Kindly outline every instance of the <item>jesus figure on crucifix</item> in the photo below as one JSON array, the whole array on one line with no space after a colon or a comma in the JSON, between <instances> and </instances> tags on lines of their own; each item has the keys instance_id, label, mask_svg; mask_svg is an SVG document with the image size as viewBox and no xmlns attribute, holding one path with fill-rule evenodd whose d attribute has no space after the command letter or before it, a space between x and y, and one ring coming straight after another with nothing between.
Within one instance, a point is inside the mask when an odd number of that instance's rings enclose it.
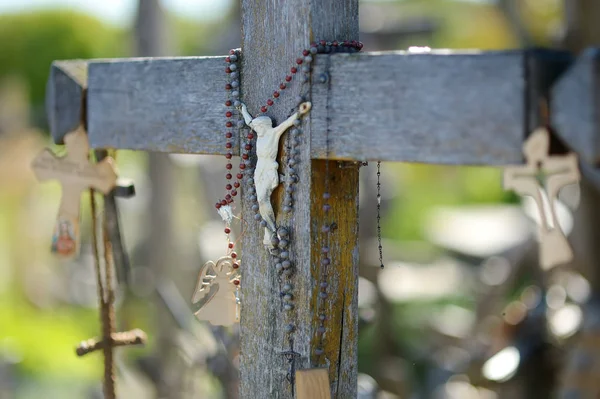
<instances>
[{"instance_id":1,"label":"jesus figure on crucifix","mask_svg":"<svg viewBox=\"0 0 600 399\"><path fill-rule=\"evenodd\" d=\"M299 110L278 126L273 127L273 121L267 116L261 116L254 118L249 114L245 105L241 104L241 111L246 124L257 133L256 152L257 156L257 160L254 177L260 214L266 223L265 234L263 242L266 246L271 247L271 236L276 233L275 217L270 198L273 191L279 183L278 164L276 160L278 151L278 145L281 135L288 129L293 126L295 120L299 119L303 115L309 112L311 108L311 102L305 102L300 105Z\"/></svg>"}]
</instances>

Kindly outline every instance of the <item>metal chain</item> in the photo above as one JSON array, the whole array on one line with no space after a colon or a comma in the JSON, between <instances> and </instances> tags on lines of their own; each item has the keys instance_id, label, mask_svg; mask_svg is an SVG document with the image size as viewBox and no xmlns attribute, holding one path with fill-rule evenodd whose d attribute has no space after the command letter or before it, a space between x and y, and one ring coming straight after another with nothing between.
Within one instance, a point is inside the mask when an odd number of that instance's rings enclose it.
<instances>
[{"instance_id":1,"label":"metal chain","mask_svg":"<svg viewBox=\"0 0 600 399\"><path fill-rule=\"evenodd\" d=\"M381 163L379 160L377 163L377 234L379 255L380 267L382 269L384 268L383 259L382 243L381 228L381 184L380 180L381 172Z\"/></svg>"}]
</instances>

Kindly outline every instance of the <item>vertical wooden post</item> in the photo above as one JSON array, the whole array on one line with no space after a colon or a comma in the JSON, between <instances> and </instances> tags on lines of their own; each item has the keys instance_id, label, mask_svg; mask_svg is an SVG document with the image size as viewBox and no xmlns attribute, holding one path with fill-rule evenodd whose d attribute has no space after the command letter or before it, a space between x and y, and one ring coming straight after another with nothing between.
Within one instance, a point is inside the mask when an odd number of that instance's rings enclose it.
<instances>
[{"instance_id":1,"label":"vertical wooden post","mask_svg":"<svg viewBox=\"0 0 600 399\"><path fill-rule=\"evenodd\" d=\"M332 215L337 224L331 243L330 294L328 301L324 354L317 365L313 356L316 343L318 289L322 238L321 227L324 222L322 207L325 188L326 162L310 160L310 118L306 118L303 125L304 136L301 147L301 160L296 168L300 179L294 194L295 202L291 217L280 212L283 190L279 187L272 196L279 226L291 227L292 259L295 269L293 280L295 310L288 315L282 308L279 295L280 290L276 271L270 255L262 245L263 232L254 221L251 206L246 200L243 204L243 216L248 223L243 241L243 260L241 338L241 398L293 398L293 390L286 376L290 368L288 360L281 353L290 349L284 327L292 321L296 327L293 337L293 348L299 355L293 359L295 369L328 365L332 398L356 398L357 382L357 334L358 325L357 304L358 252L358 168L339 168L337 162L329 163ZM272 0L266 1L242 0L242 98L254 116L288 73L294 61L313 40L358 40L358 0L295 0ZM297 102L299 85L294 84L283 92L278 102L269 113L276 123L283 121ZM287 133L282 139L280 156L285 156ZM335 126L330 126L331 132L335 132Z\"/></svg>"},{"instance_id":2,"label":"vertical wooden post","mask_svg":"<svg viewBox=\"0 0 600 399\"><path fill-rule=\"evenodd\" d=\"M173 169L167 154L149 152L148 157L148 173L151 183L151 198L148 212L149 216L147 221L149 230L147 241L149 267L157 281L167 277L173 260L173 254L171 242L173 235L173 230L171 213L173 208L174 196L174 182ZM137 56L146 57L155 57L168 55L168 22L159 0L139 0L135 26L135 48ZM166 307L157 294L153 297L156 310L155 316L157 365L155 364L159 378L154 382L157 392L157 397L169 397L171 389L178 384L167 378L168 373L166 369L171 349L171 341L175 332L174 325L168 321L171 317Z\"/></svg>"}]
</instances>

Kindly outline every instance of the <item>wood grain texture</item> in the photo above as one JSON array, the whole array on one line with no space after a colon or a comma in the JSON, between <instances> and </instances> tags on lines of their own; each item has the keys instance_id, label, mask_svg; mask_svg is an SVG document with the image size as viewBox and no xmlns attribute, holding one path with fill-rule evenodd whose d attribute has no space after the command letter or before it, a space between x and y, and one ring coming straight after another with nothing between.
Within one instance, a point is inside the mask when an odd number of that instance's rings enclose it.
<instances>
[{"instance_id":1,"label":"wood grain texture","mask_svg":"<svg viewBox=\"0 0 600 399\"><path fill-rule=\"evenodd\" d=\"M569 148L575 151L581 159L592 165L598 165L600 161L600 134L598 110L600 106L598 95L600 88L599 82L600 74L600 51L596 49L589 49L580 55L573 66L562 76L552 90L551 114L553 126L557 134Z\"/></svg>"},{"instance_id":2,"label":"wood grain texture","mask_svg":"<svg viewBox=\"0 0 600 399\"><path fill-rule=\"evenodd\" d=\"M331 397L329 386L328 371L327 369L322 368L320 369L313 369L301 370L296 373L297 385L297 399L330 399Z\"/></svg>"},{"instance_id":3,"label":"wood grain texture","mask_svg":"<svg viewBox=\"0 0 600 399\"><path fill-rule=\"evenodd\" d=\"M338 159L400 161L425 163L503 165L521 161L520 147L527 132L532 130L528 109L530 99L526 96L528 71L534 64L542 71L555 60L540 57L538 64L526 61L536 60L537 54L522 51L457 53L442 51L429 54L410 54L403 52L319 55L318 59L331 57L330 77L332 81L330 127L332 156ZM185 58L153 58L92 63L89 70L88 129L92 147L135 149L168 152L223 154L225 141L221 134L226 92L223 57L189 57ZM267 50L257 49L264 65L257 73L271 80L253 91L262 105L284 77L296 54L281 58L288 51L283 40L278 40ZM325 133L327 126L322 106L326 100L326 90L319 90L318 80L322 71L317 68L313 77L315 87L312 98L315 108L312 119L311 158L323 159L325 155ZM276 24L265 20L264 16L249 15L249 24L259 23L263 30ZM291 110L288 89L276 108ZM258 104L249 110L254 116L259 108ZM280 59L287 59L287 65L274 62ZM244 59L255 56L245 53Z\"/></svg>"},{"instance_id":4,"label":"wood grain texture","mask_svg":"<svg viewBox=\"0 0 600 399\"><path fill-rule=\"evenodd\" d=\"M85 111L84 96L87 85L87 70L88 62L81 60L73 60L71 61L55 61L51 64L46 93L46 111L49 124L50 132L56 144L63 144L64 136L75 129L85 121Z\"/></svg>"},{"instance_id":5,"label":"wood grain texture","mask_svg":"<svg viewBox=\"0 0 600 399\"><path fill-rule=\"evenodd\" d=\"M525 107L525 72L524 53L520 51L484 53L448 53L412 54L401 52L371 54L331 55L331 96L330 125L332 133L331 150L334 158L341 159L400 161L450 164L501 164L521 161L520 149L524 135ZM323 131L327 123L323 105L325 98L319 89L322 85L315 84L314 88L312 123ZM325 145L323 134L312 136L313 157L323 158ZM317 67L314 77L318 78L322 71Z\"/></svg>"},{"instance_id":6,"label":"wood grain texture","mask_svg":"<svg viewBox=\"0 0 600 399\"><path fill-rule=\"evenodd\" d=\"M88 130L92 148L114 148L176 153L225 154L224 121L226 93L225 89L226 79L224 57L190 57L186 58L143 58L94 63L89 66L88 113ZM238 143L234 142L233 152L239 153Z\"/></svg>"},{"instance_id":7,"label":"wood grain texture","mask_svg":"<svg viewBox=\"0 0 600 399\"><path fill-rule=\"evenodd\" d=\"M317 260L322 243L318 242L316 230L323 221L320 211L323 203L325 161L311 161L310 136L325 133L312 125L310 118L306 118L303 125L303 136L299 163L295 168L299 180L294 193L294 210L291 216L280 212L283 192L280 186L272 196L278 226L291 228L291 259L295 273L292 277L295 310L288 314L283 311L279 294L280 286L271 256L264 250L262 229L254 221L248 195L244 194L243 217L249 221L243 240L243 267L241 331L240 396L244 398L294 398L294 388L286 378L291 365L281 352L289 350L290 346L284 327L291 323L296 327L293 337L293 350L299 354L293 361L296 370L328 365L332 398L356 398L357 382L357 284L358 244L357 240L358 172L356 168L338 170L334 162L330 168L334 177L330 190L336 200L330 213L340 226L333 236L337 244L332 244L331 291L326 337L325 354L318 364L311 364L311 356L315 348L317 321L316 305L318 278ZM286 75L303 49L314 39L339 40L358 38L358 0L289 1L283 0L242 0L242 66L243 98L251 114L255 115ZM300 85L293 82L267 114L277 123L283 121L295 106ZM281 140L280 155L285 158L290 138L286 133ZM282 167L281 171L287 174L288 168Z\"/></svg>"}]
</instances>

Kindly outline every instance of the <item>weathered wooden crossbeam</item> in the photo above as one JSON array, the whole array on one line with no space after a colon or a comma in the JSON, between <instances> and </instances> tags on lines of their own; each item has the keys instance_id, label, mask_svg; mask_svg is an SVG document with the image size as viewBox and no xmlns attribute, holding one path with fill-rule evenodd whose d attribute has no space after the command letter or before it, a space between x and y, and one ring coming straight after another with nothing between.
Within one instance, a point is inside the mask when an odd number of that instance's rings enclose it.
<instances>
[{"instance_id":1,"label":"weathered wooden crossbeam","mask_svg":"<svg viewBox=\"0 0 600 399\"><path fill-rule=\"evenodd\" d=\"M577 152L581 159L594 166L599 166L600 160L600 49L590 48L580 55L572 66L556 83L552 90L552 122L558 134L570 148Z\"/></svg>"},{"instance_id":2,"label":"weathered wooden crossbeam","mask_svg":"<svg viewBox=\"0 0 600 399\"><path fill-rule=\"evenodd\" d=\"M427 54L401 52L319 55L314 65L311 121L313 134L311 138L311 159L324 159L326 151L325 132L329 129L331 158L345 160L374 160L450 164L499 165L522 162L521 148L523 140L533 127L530 116L540 85L548 86L548 79L540 84L538 71L555 71L564 66L564 56L546 51L466 52L435 51ZM121 60L77 61L56 61L52 67L47 106L53 136L58 143L82 115L86 114L90 143L93 148L114 148L177 153L223 154L225 150L223 127L225 74L223 57L187 57L183 58L145 58ZM325 74L332 84L321 84ZM240 151L237 142L233 151Z\"/></svg>"}]
</instances>

